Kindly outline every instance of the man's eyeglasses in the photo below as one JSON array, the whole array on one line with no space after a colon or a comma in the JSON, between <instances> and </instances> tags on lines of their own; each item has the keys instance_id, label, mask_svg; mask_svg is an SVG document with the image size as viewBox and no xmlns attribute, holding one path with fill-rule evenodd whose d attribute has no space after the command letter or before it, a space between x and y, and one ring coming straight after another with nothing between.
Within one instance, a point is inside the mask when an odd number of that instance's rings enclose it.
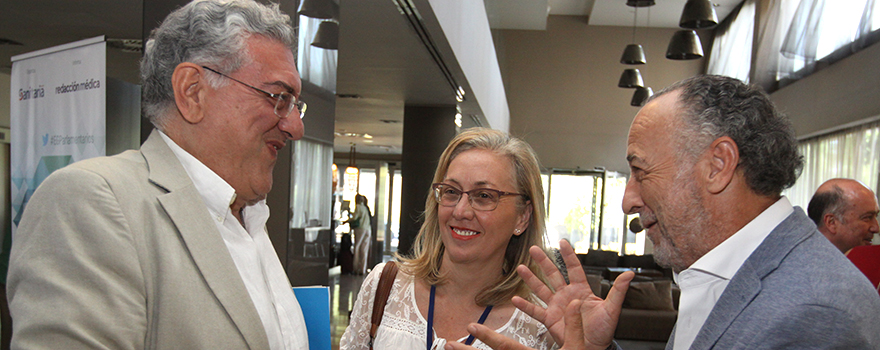
<instances>
[{"instance_id":1,"label":"man's eyeglasses","mask_svg":"<svg viewBox=\"0 0 880 350\"><path fill-rule=\"evenodd\" d=\"M307 107L306 103L298 99L288 92L275 93L271 93L243 82L206 66L201 67L205 69L232 80L246 86L275 100L275 106L274 111L277 116L282 119L286 119L295 108L298 110L300 119L304 117Z\"/></svg>"},{"instance_id":2,"label":"man's eyeglasses","mask_svg":"<svg viewBox=\"0 0 880 350\"><path fill-rule=\"evenodd\" d=\"M442 183L436 183L432 185L434 197L441 206L450 207L456 206L462 197L463 194L467 194L470 205L474 210L485 211L491 211L496 209L501 198L505 196L522 196L528 198L525 194L507 192L486 188L480 188L467 191L463 191L456 188L451 185Z\"/></svg>"}]
</instances>

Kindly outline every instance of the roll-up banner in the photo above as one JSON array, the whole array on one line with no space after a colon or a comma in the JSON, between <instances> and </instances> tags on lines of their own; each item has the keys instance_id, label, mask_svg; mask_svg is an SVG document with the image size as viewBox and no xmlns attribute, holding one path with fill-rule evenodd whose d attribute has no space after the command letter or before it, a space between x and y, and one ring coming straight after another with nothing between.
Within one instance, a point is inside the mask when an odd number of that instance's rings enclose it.
<instances>
[{"instance_id":1,"label":"roll-up banner","mask_svg":"<svg viewBox=\"0 0 880 350\"><path fill-rule=\"evenodd\" d=\"M106 86L106 45L103 36L92 38L12 57L11 94L11 207L13 236L29 200L34 191L51 172L77 161L105 154Z\"/></svg>"}]
</instances>

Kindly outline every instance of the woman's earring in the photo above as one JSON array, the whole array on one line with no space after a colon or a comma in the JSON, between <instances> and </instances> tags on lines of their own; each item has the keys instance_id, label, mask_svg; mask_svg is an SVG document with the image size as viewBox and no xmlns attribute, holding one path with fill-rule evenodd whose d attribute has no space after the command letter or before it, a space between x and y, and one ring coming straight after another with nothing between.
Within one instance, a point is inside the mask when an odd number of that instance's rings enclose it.
<instances>
[{"instance_id":1,"label":"woman's earring","mask_svg":"<svg viewBox=\"0 0 880 350\"><path fill-rule=\"evenodd\" d=\"M522 230L518 229L516 229L514 230L515 234L518 234L522 232Z\"/></svg>"}]
</instances>

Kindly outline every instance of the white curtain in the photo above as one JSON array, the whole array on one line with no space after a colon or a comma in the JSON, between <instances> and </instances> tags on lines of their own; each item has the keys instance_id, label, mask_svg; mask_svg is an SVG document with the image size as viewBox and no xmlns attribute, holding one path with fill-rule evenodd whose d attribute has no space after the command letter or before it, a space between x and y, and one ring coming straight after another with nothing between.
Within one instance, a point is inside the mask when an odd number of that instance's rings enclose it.
<instances>
[{"instance_id":1,"label":"white curtain","mask_svg":"<svg viewBox=\"0 0 880 350\"><path fill-rule=\"evenodd\" d=\"M315 47L311 45L319 25L324 20L320 19L316 19L304 16L299 16L299 31L297 56L298 68L302 79L327 90L336 93L337 56L337 50L330 50Z\"/></svg>"},{"instance_id":2,"label":"white curtain","mask_svg":"<svg viewBox=\"0 0 880 350\"><path fill-rule=\"evenodd\" d=\"M859 40L862 35L866 35L877 28L873 27L873 15L875 4L875 0L853 0L829 2L825 0L803 0L796 11L794 20L781 49L782 54L787 57L795 59L795 64L790 74L806 68L800 76L813 72L815 61L830 55L840 48L849 48L840 53L840 56L846 56L864 47L859 45L868 43Z\"/></svg>"},{"instance_id":3,"label":"white curtain","mask_svg":"<svg viewBox=\"0 0 880 350\"><path fill-rule=\"evenodd\" d=\"M815 71L817 61L833 62L849 55L877 41L875 31L880 28L880 17L874 15L880 7L880 1L872 0L849 0L843 1L809 0L794 1L790 0L770 0L767 12L760 20L755 81L770 92L777 87L776 81L795 80L804 77Z\"/></svg>"},{"instance_id":4,"label":"white curtain","mask_svg":"<svg viewBox=\"0 0 880 350\"><path fill-rule=\"evenodd\" d=\"M332 178L333 148L332 144L326 144L302 139L291 143L293 147L292 155L293 169L291 177L291 204L292 216L290 224L292 228L298 228L314 226L329 227L332 207Z\"/></svg>"},{"instance_id":5,"label":"white curtain","mask_svg":"<svg viewBox=\"0 0 880 350\"><path fill-rule=\"evenodd\" d=\"M772 91L778 79L777 73L781 71L790 71L793 65L792 60L781 55L780 50L790 27L799 1L787 0L770 0L767 9L759 18L759 27L757 35L757 46L753 82L761 86L767 91Z\"/></svg>"},{"instance_id":6,"label":"white curtain","mask_svg":"<svg viewBox=\"0 0 880 350\"><path fill-rule=\"evenodd\" d=\"M861 181L874 190L878 190L878 173L880 173L880 122L874 122L842 131L801 141L798 148L805 159L805 166L803 172L793 187L785 192L793 204L806 208L810 199L820 184L829 179L841 177L855 179Z\"/></svg>"},{"instance_id":7,"label":"white curtain","mask_svg":"<svg viewBox=\"0 0 880 350\"><path fill-rule=\"evenodd\" d=\"M715 37L708 63L707 73L727 76L739 79L748 84L751 65L754 31L756 0L746 0L741 7L717 28Z\"/></svg>"}]
</instances>

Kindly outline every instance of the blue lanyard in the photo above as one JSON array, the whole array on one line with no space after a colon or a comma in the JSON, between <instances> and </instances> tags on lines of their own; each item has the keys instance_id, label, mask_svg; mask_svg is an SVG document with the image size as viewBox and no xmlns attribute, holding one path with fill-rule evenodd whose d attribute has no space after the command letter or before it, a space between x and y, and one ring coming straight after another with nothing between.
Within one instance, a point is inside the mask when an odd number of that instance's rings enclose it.
<instances>
[{"instance_id":1,"label":"blue lanyard","mask_svg":"<svg viewBox=\"0 0 880 350\"><path fill-rule=\"evenodd\" d=\"M430 350L433 343L433 316L436 286L432 284L430 293L428 314L427 327L427 349ZM483 324L486 319L490 313L494 305L487 305L484 311L478 321L479 324ZM467 345L471 345L474 340L474 335L469 335L464 344Z\"/></svg>"}]
</instances>

